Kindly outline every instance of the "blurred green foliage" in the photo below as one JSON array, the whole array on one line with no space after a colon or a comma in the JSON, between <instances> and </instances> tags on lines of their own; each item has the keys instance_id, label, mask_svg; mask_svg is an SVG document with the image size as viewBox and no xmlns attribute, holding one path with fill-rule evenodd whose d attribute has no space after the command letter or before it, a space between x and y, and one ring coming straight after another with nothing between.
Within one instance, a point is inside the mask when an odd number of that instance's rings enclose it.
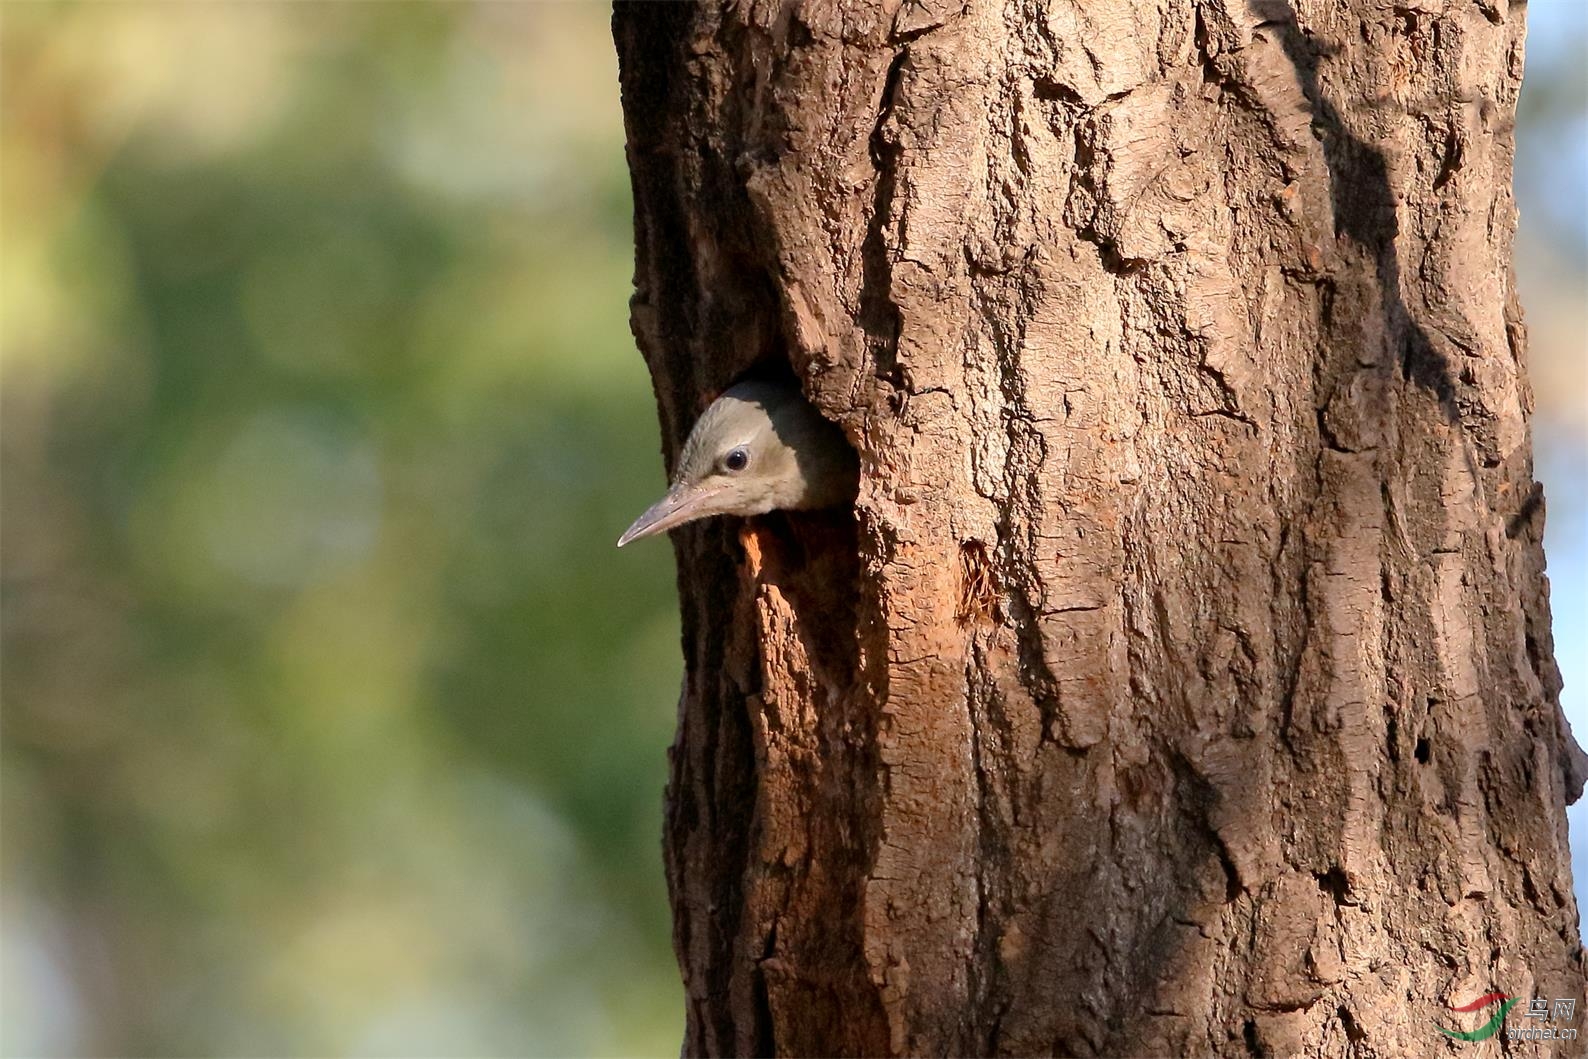
<instances>
[{"instance_id":1,"label":"blurred green foliage","mask_svg":"<svg viewBox=\"0 0 1588 1059\"><path fill-rule=\"evenodd\" d=\"M650 388L626 325L633 238L606 8L596 5L8 5L3 17L3 433L5 1050L10 1054L653 1054L677 1052L683 1008L670 946L659 847L660 800L681 664L666 551L614 553L613 539L662 485Z\"/></svg>"}]
</instances>

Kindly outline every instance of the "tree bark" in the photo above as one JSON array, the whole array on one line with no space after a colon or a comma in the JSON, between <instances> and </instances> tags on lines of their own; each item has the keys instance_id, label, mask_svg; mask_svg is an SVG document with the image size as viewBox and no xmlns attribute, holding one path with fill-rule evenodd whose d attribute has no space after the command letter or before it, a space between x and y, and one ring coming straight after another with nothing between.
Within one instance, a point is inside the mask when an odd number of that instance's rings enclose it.
<instances>
[{"instance_id":1,"label":"tree bark","mask_svg":"<svg viewBox=\"0 0 1588 1059\"><path fill-rule=\"evenodd\" d=\"M637 217L634 331L655 381L668 466L699 409L745 373L791 373L862 454L855 511L699 524L675 534L686 663L664 838L691 1054L1446 1055L1436 1024L1469 1031L1473 1019L1448 1010L1489 991L1583 1001L1584 974L1563 807L1582 790L1581 758L1559 710L1541 541L1544 504L1532 473L1523 326L1512 276L1511 124L1522 66L1523 8L1501 1L1243 3L1226 0L742 0L702 4L619 4L614 18Z\"/></svg>"}]
</instances>

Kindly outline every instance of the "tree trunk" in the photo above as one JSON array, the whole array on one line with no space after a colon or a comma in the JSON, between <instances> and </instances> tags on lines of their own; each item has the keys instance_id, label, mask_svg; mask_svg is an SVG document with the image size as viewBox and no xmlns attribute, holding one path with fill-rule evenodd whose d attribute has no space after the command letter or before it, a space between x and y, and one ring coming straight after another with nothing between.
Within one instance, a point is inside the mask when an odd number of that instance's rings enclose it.
<instances>
[{"instance_id":1,"label":"tree trunk","mask_svg":"<svg viewBox=\"0 0 1588 1059\"><path fill-rule=\"evenodd\" d=\"M1487 992L1583 1002L1584 971L1563 809L1582 789L1578 752L1559 710L1541 542L1543 503L1532 473L1523 326L1512 277L1511 123L1522 65L1523 11L1500 0L1387 4L1340 0L1247 6L1230 0L740 1L619 5L614 19L635 197L638 260L632 324L655 381L669 466L697 411L741 374L791 372L862 454L855 511L704 523L676 533L686 664L664 834L691 1054L1409 1055L1448 1052L1434 1024L1469 1031L1482 1016L1449 1011Z\"/></svg>"}]
</instances>

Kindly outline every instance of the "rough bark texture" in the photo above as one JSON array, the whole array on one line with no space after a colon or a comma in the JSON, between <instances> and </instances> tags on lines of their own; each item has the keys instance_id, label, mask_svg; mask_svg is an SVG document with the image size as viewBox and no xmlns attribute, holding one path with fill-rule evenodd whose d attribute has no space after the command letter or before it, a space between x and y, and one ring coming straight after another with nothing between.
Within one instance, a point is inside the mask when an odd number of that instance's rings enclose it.
<instances>
[{"instance_id":1,"label":"rough bark texture","mask_svg":"<svg viewBox=\"0 0 1588 1059\"><path fill-rule=\"evenodd\" d=\"M792 373L862 453L862 488L854 513L708 523L676 533L686 664L665 839L692 1054L1445 1055L1435 1024L1472 1028L1445 1008L1491 991L1583 1000L1584 972L1562 809L1580 791L1579 754L1560 716L1541 548L1542 502L1531 468L1523 327L1512 280L1511 121L1522 67L1523 11L1500 0L1304 0L1248 6L1234 0L741 0L733 3L620 5L614 20L636 202L635 333L655 379L668 460L704 403L747 371Z\"/></svg>"}]
</instances>

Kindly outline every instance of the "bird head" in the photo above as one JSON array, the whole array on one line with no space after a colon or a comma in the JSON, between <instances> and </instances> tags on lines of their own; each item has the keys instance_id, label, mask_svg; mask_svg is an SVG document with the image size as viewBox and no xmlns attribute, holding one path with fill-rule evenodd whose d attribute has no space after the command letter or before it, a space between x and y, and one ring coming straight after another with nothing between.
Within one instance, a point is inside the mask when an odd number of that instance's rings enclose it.
<instances>
[{"instance_id":1,"label":"bird head","mask_svg":"<svg viewBox=\"0 0 1588 1059\"><path fill-rule=\"evenodd\" d=\"M665 496L641 515L619 539L618 546L706 517L724 514L747 516L778 510L831 506L853 497L857 472L857 458L835 425L821 417L794 386L763 382L745 382L729 388L701 414L682 448L671 486Z\"/></svg>"}]
</instances>

